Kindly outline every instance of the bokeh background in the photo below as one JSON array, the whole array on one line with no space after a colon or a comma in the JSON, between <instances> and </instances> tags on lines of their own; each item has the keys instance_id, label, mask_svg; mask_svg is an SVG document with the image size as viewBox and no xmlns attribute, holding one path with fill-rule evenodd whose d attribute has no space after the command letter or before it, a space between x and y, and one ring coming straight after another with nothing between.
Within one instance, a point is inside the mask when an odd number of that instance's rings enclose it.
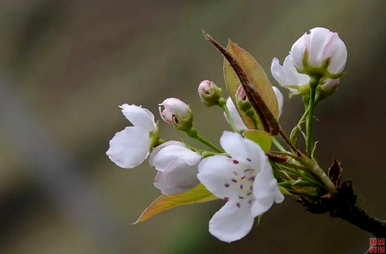
<instances>
[{"instance_id":1,"label":"bokeh background","mask_svg":"<svg viewBox=\"0 0 386 254\"><path fill-rule=\"evenodd\" d=\"M109 138L128 124L117 107L121 103L141 104L156 112L158 103L167 97L179 97L190 103L195 113L197 126L216 142L226 125L218 110L206 108L200 104L195 91L200 80L211 79L222 85L222 57L201 37L202 28L224 43L229 37L253 53L267 71L273 56L284 59L293 41L308 29L317 26L325 26L340 33L349 50L347 72L337 93L322 104L318 111L320 121L317 127L321 163L325 168L336 158L343 162L346 176L353 179L361 204L372 215L386 218L385 188L386 170L384 165L386 136L385 67L385 15L385 0L267 1L198 0L194 1L44 0L0 0L0 253L12 254L151 253L246 253L363 253L368 245L368 235L347 223L327 216L308 213L290 197L281 205L277 205L265 215L261 224L242 240L231 244L220 243L207 232L208 222L212 214L222 205L220 201L178 208L139 225L130 225L140 213L159 193L152 185L154 170L146 163L135 170L122 170L105 157ZM297 121L302 106L298 98L286 99L282 122L287 129ZM160 131L165 138L182 137L163 124Z\"/></svg>"}]
</instances>

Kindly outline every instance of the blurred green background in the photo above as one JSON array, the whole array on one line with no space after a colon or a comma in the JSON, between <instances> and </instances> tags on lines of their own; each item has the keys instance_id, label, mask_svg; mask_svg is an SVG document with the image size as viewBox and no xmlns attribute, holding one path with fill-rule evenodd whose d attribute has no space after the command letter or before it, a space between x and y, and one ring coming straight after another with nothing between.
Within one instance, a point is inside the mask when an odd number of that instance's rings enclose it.
<instances>
[{"instance_id":1,"label":"blurred green background","mask_svg":"<svg viewBox=\"0 0 386 254\"><path fill-rule=\"evenodd\" d=\"M154 170L146 163L139 168L131 170L120 169L107 159L104 153L113 134L128 125L117 106L123 103L144 105L156 113L158 103L167 97L178 97L188 102L194 110L197 126L216 142L226 125L219 110L202 107L196 94L197 84L204 79L211 79L222 85L222 58L202 37L200 29L204 29L223 42L230 38L253 53L267 71L274 56L284 59L292 43L309 28L322 25L338 32L347 45L349 53L347 72L337 93L318 108L319 121L317 128L321 163L325 168L336 158L342 161L346 176L353 179L362 206L373 215L386 218L385 182L386 174L384 163L386 135L385 69L386 59L385 0L295 1L251 1L211 0L182 1L24 0L0 0L0 253L10 254L157 253L321 253L363 253L368 245L368 235L345 222L322 215L310 214L290 198L270 211L246 238L232 244L219 242L207 232L208 222L213 213L222 205L221 201L178 208L139 225L130 225L140 213L159 193L152 185ZM286 101L282 122L288 130L297 120L302 106L296 98ZM162 125L161 132L164 137L173 138L182 136Z\"/></svg>"}]
</instances>

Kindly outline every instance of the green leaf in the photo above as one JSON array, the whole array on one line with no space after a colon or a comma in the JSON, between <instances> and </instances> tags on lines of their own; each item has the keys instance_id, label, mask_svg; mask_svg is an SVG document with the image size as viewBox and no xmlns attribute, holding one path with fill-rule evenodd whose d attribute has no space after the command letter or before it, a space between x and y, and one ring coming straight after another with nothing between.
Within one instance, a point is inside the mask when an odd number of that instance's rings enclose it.
<instances>
[{"instance_id":1,"label":"green leaf","mask_svg":"<svg viewBox=\"0 0 386 254\"><path fill-rule=\"evenodd\" d=\"M268 133L262 130L245 130L243 134L245 137L255 142L256 143L266 152L270 151L270 150L272 143L272 136Z\"/></svg>"},{"instance_id":2,"label":"green leaf","mask_svg":"<svg viewBox=\"0 0 386 254\"><path fill-rule=\"evenodd\" d=\"M143 222L160 213L171 209L178 206L187 205L197 203L201 203L211 201L217 199L219 199L206 189L204 185L200 184L191 189L185 192L172 195L162 195L152 202L142 213L134 224L141 222Z\"/></svg>"},{"instance_id":3,"label":"green leaf","mask_svg":"<svg viewBox=\"0 0 386 254\"><path fill-rule=\"evenodd\" d=\"M278 104L277 100L272 88L272 85L265 72L261 66L257 61L250 53L229 40L227 50L237 62L241 67L247 75L248 79L262 98L264 102L275 118L278 119L279 115L279 111ZM223 68L225 84L228 91L236 106L237 104L235 98L235 94L238 88L241 84L239 79L237 75L229 63L225 58ZM240 113L247 127L251 129L255 129L256 128L252 120L247 115ZM259 129L264 129L261 125L261 121L259 119L259 126L256 127Z\"/></svg>"}]
</instances>

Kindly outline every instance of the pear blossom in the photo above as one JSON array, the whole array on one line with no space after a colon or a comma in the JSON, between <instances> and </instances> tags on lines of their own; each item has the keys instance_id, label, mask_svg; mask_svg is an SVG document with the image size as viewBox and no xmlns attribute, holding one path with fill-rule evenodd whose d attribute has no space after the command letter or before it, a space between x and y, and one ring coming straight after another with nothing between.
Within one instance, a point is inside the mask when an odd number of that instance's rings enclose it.
<instances>
[{"instance_id":1,"label":"pear blossom","mask_svg":"<svg viewBox=\"0 0 386 254\"><path fill-rule=\"evenodd\" d=\"M220 100L221 96L222 89L216 85L213 81L205 80L199 84L198 91L198 93L202 102L206 105L209 106L218 105Z\"/></svg>"},{"instance_id":2,"label":"pear blossom","mask_svg":"<svg viewBox=\"0 0 386 254\"><path fill-rule=\"evenodd\" d=\"M297 71L294 65L292 56L290 55L285 58L282 66L279 61L276 57L272 60L271 71L272 75L279 84L293 92L302 87L308 86L310 79L308 75L300 73Z\"/></svg>"},{"instance_id":3,"label":"pear blossom","mask_svg":"<svg viewBox=\"0 0 386 254\"><path fill-rule=\"evenodd\" d=\"M199 165L199 172L197 176L201 183L211 192L218 197L226 201L226 204L218 211L214 214L209 223L209 229L210 233L219 239L226 242L230 242L238 240L248 234L252 227L254 222L254 218L264 213L272 207L273 203L280 203L284 200L284 196L280 191L278 185L267 157L259 145L248 139L244 138L239 134L225 131L220 140L221 145L230 157L222 155L217 155L206 158L201 161Z\"/></svg>"},{"instance_id":4,"label":"pear blossom","mask_svg":"<svg viewBox=\"0 0 386 254\"><path fill-rule=\"evenodd\" d=\"M123 115L134 125L123 129L123 130L116 133L109 143L109 148L106 153L110 160L120 167L125 168L133 168L141 164L148 156L152 146L158 138L158 128L156 122L155 124L154 116L149 110L140 106L124 104L120 106Z\"/></svg>"},{"instance_id":5,"label":"pear blossom","mask_svg":"<svg viewBox=\"0 0 386 254\"><path fill-rule=\"evenodd\" d=\"M168 124L169 124L179 129L189 129L192 125L193 115L191 110L189 106L184 102L179 99L175 98L167 98L160 104L159 105L159 110L161 118Z\"/></svg>"},{"instance_id":6,"label":"pear blossom","mask_svg":"<svg viewBox=\"0 0 386 254\"><path fill-rule=\"evenodd\" d=\"M347 49L345 43L340 38L337 33L333 32L326 28L321 27L317 27L312 29L299 38L293 45L290 51L290 54L293 58L295 67L301 72L306 72L304 64L314 68L322 68L326 61L329 60L327 67L328 72L332 74L340 74L344 69L347 58Z\"/></svg>"},{"instance_id":7,"label":"pear blossom","mask_svg":"<svg viewBox=\"0 0 386 254\"><path fill-rule=\"evenodd\" d=\"M169 141L154 148L149 158L150 165L156 168L157 172L154 183L154 186L160 190L162 194L169 195L186 191L196 186L199 182L197 178L198 166L202 156L186 147L184 143L176 141Z\"/></svg>"}]
</instances>

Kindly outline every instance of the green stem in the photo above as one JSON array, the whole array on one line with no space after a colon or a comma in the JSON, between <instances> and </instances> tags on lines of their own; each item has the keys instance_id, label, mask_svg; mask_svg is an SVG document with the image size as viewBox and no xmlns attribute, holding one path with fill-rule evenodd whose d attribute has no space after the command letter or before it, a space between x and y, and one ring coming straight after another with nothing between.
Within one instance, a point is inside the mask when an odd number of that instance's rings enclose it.
<instances>
[{"instance_id":1,"label":"green stem","mask_svg":"<svg viewBox=\"0 0 386 254\"><path fill-rule=\"evenodd\" d=\"M272 142L276 147L279 151L287 153L288 152L275 137L272 137Z\"/></svg>"},{"instance_id":2,"label":"green stem","mask_svg":"<svg viewBox=\"0 0 386 254\"><path fill-rule=\"evenodd\" d=\"M334 193L337 191L335 186L332 182L331 180L324 171L318 164L315 160L311 159L304 155L299 158L303 165L314 174L319 177L320 180L324 183L325 187L330 193Z\"/></svg>"},{"instance_id":3,"label":"green stem","mask_svg":"<svg viewBox=\"0 0 386 254\"><path fill-rule=\"evenodd\" d=\"M306 120L306 151L307 155L311 157L315 142L314 139L314 117L316 101L316 94L317 86L319 82L320 78L312 78L312 80L310 84L310 94L308 104L306 109L308 112Z\"/></svg>"},{"instance_id":4,"label":"green stem","mask_svg":"<svg viewBox=\"0 0 386 254\"><path fill-rule=\"evenodd\" d=\"M186 131L187 135L194 139L195 139L203 144L207 146L213 150L219 153L223 153L224 151L220 148L213 144L209 141L199 135L196 129L192 128Z\"/></svg>"}]
</instances>

